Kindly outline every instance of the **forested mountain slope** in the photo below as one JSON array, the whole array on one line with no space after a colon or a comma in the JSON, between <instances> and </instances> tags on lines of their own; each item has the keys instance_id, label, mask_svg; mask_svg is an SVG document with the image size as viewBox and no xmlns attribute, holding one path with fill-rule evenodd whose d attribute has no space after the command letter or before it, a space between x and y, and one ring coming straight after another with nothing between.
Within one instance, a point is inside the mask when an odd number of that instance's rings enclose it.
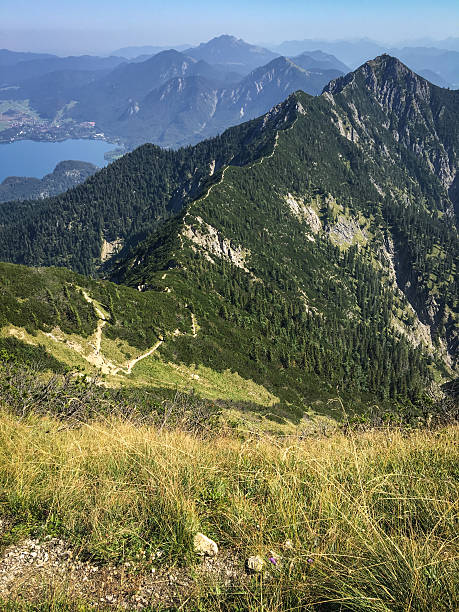
<instances>
[{"instance_id":1,"label":"forested mountain slope","mask_svg":"<svg viewBox=\"0 0 459 612\"><path fill-rule=\"evenodd\" d=\"M149 358L178 368L198 366L209 372L233 372L263 388L300 414L306 404L339 394L355 400L417 402L436 378L452 376L457 352L457 235L451 190L457 175L457 123L444 124L457 110L457 92L442 91L422 80L393 58L382 56L332 84L316 99L299 91L261 118L226 131L221 137L175 152L145 146L119 160L65 195L35 204L1 205L1 259L32 265L66 265L86 274L99 271L118 283L128 285L150 303L167 295L178 321L176 333L166 324L153 347L156 353L134 368L148 377ZM133 328L134 312L116 329ZM108 312L107 299L97 301Z\"/></svg>"},{"instance_id":2,"label":"forested mountain slope","mask_svg":"<svg viewBox=\"0 0 459 612\"><path fill-rule=\"evenodd\" d=\"M60 162L53 171L40 179L32 177L23 177L11 176L4 179L0 186L0 202L5 202L13 200L40 199L60 194L77 185L83 182L97 171L98 167L93 164L88 162L74 161L69 160Z\"/></svg>"},{"instance_id":3,"label":"forested mountain slope","mask_svg":"<svg viewBox=\"0 0 459 612\"><path fill-rule=\"evenodd\" d=\"M87 274L93 274L103 261L107 243L121 245L138 241L139 237L144 237L166 219L177 213L185 203L200 194L211 184L218 181L225 166L229 164L242 165L259 158L271 150L277 129L284 129L288 124L274 115L271 119L264 117L228 130L220 137L200 143L196 147L170 151L151 145L146 145L112 163L81 185L60 196L38 202L6 203L0 204L0 256L3 260L32 265L62 265Z\"/></svg>"}]
</instances>

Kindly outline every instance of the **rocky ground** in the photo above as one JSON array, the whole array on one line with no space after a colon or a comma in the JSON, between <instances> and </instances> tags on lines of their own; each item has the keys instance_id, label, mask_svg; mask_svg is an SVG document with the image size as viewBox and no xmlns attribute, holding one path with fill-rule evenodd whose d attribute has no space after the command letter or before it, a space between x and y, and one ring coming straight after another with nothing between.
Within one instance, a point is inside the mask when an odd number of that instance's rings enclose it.
<instances>
[{"instance_id":1,"label":"rocky ground","mask_svg":"<svg viewBox=\"0 0 459 612\"><path fill-rule=\"evenodd\" d=\"M144 567L127 562L120 566L98 566L91 562L80 559L66 542L60 539L48 537L43 540L27 539L5 549L0 559L0 600L5 602L24 601L38 603L55 596L87 604L98 609L120 608L130 610L141 610L147 607L166 607L178 604L185 605L187 600L206 584L226 588L242 583L249 579L249 574L259 570L247 568L247 564L233 553L221 552L215 555L203 554L194 568L160 568L147 571Z\"/></svg>"}]
</instances>

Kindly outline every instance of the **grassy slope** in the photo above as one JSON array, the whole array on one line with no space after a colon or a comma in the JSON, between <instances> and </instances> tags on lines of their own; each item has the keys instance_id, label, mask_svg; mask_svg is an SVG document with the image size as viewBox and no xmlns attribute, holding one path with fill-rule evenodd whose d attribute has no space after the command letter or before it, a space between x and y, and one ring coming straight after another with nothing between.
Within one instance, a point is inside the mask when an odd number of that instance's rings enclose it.
<instances>
[{"instance_id":1,"label":"grassy slope","mask_svg":"<svg viewBox=\"0 0 459 612\"><path fill-rule=\"evenodd\" d=\"M131 288L104 281L95 281L61 268L35 269L0 262L0 347L2 359L13 358L18 361L40 365L40 369L58 371L77 368L89 375L97 375L98 371L90 357L94 353L95 335L98 319L94 307L84 299L83 290L106 315L107 320L102 331L100 355L115 366L123 366L130 360L144 354L162 337L166 346L179 337L192 346L201 342L198 320L197 337L193 337L191 312L175 293L164 292L165 281L154 290L143 293ZM279 398L261 385L229 368L217 369L193 363L187 365L172 356L161 357L159 351L136 365L128 376L122 371L116 374L107 373L105 380L112 387L154 387L156 391L174 389L197 392L205 398L225 400L243 405L250 403L258 407L268 407L279 403Z\"/></svg>"},{"instance_id":2,"label":"grassy slope","mask_svg":"<svg viewBox=\"0 0 459 612\"><path fill-rule=\"evenodd\" d=\"M9 527L2 537L3 545L32 533L62 536L100 563L142 560L139 571L149 571L150 565L193 565L196 561L192 552L192 535L200 530L216 540L223 556L228 554L240 564L252 553L267 558L274 552L283 558L283 564L274 570L275 580L265 581L254 577L241 588L197 584L187 594L187 609L214 610L278 610L432 611L453 609L458 596L458 569L455 551L457 500L457 427L408 433L394 430L302 439L295 437L282 439L224 432L204 439L181 431L136 426L120 419L90 421L76 429L63 428L61 421L32 415L20 420L4 411L0 415L0 512ZM159 548L164 552L159 562L154 556ZM283 545L288 538L293 542L290 550Z\"/></svg>"}]
</instances>

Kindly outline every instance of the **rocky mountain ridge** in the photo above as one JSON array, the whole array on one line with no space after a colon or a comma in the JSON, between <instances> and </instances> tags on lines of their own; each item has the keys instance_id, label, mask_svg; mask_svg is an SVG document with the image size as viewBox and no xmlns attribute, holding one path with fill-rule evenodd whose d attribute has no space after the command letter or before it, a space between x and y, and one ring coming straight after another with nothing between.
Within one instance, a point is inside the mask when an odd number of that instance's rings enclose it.
<instances>
[{"instance_id":1,"label":"rocky mountain ridge","mask_svg":"<svg viewBox=\"0 0 459 612\"><path fill-rule=\"evenodd\" d=\"M112 338L130 328L130 345L142 354L161 344L128 375L147 377L151 367L198 368L196 376L207 384L209 372L233 372L270 392L293 413L307 402L321 401L337 390L353 397L414 402L433 384L433 371L437 377L452 377L457 349L456 271L457 231L451 220L452 206L441 170L410 146L420 125L424 125L421 142L437 142L438 150L453 151L457 132L447 135L442 129L442 116L451 116L455 108L457 92L437 91L392 59L384 56L331 84L318 98L297 91L260 118L228 130L222 136L179 151L166 151L144 145L92 177L85 185L35 207L2 205L2 257L18 263L68 265L81 272L97 272L140 295L151 308L166 297L173 305L167 324L161 309L157 310L155 336L142 340L143 322L115 305L113 289L84 285L105 311L114 302L105 331ZM393 100L404 104L405 120L391 128ZM104 243L124 244L102 263ZM435 111L438 98L444 107L440 118Z\"/></svg>"},{"instance_id":2,"label":"rocky mountain ridge","mask_svg":"<svg viewBox=\"0 0 459 612\"><path fill-rule=\"evenodd\" d=\"M415 154L423 157L448 190L457 176L458 164L459 139L455 125L459 111L459 95L455 91L451 95L417 75L397 59L387 55L383 55L373 61L369 61L357 71L329 83L324 91L344 101L349 101L355 88L363 85L368 96L378 103L388 118L389 124L382 125ZM445 104L445 95L451 105L449 109Z\"/></svg>"},{"instance_id":3,"label":"rocky mountain ridge","mask_svg":"<svg viewBox=\"0 0 459 612\"><path fill-rule=\"evenodd\" d=\"M33 76L33 61L28 78L21 78L0 92L3 105L19 100L30 105L30 109L48 122L64 122L69 130L90 126L115 140L122 139L129 149L148 141L167 147L175 147L191 144L220 133L230 126L262 114L298 88L317 96L330 80L340 75L346 68L333 56L317 53L303 54L297 60L280 57L231 37L221 37L183 53L172 49L130 62L118 61L114 57L98 64L95 58L85 64L85 58L58 58L56 70ZM14 137L14 132L7 131L8 138ZM45 62L41 70L47 70Z\"/></svg>"},{"instance_id":4,"label":"rocky mountain ridge","mask_svg":"<svg viewBox=\"0 0 459 612\"><path fill-rule=\"evenodd\" d=\"M142 139L146 125L155 142L163 146L193 143L222 131L229 124L233 125L262 115L292 92L298 90L304 90L313 95L318 95L322 90L324 85L341 73L335 70L303 69L287 58L280 57L273 60L267 65L256 69L238 83L229 85L210 80L202 76L186 76L169 79L163 86L149 93L143 101L130 103L128 114L122 114L123 123L117 123L113 129L127 137Z\"/></svg>"}]
</instances>

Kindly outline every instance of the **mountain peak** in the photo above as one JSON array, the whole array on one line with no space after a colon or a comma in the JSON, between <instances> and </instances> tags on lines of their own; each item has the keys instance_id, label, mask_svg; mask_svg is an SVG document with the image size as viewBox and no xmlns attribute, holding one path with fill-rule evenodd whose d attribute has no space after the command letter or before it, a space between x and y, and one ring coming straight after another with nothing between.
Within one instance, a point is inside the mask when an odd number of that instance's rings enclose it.
<instances>
[{"instance_id":1,"label":"mountain peak","mask_svg":"<svg viewBox=\"0 0 459 612\"><path fill-rule=\"evenodd\" d=\"M228 46L253 46L243 40L232 35L227 34L223 34L213 38L206 42L200 43L196 49L203 48L217 47Z\"/></svg>"},{"instance_id":2,"label":"mountain peak","mask_svg":"<svg viewBox=\"0 0 459 612\"><path fill-rule=\"evenodd\" d=\"M307 69L318 69L327 70L334 69L346 74L350 71L349 67L339 60L333 55L325 53L319 50L312 51L305 51L298 55L291 58L298 66Z\"/></svg>"},{"instance_id":3,"label":"mountain peak","mask_svg":"<svg viewBox=\"0 0 459 612\"><path fill-rule=\"evenodd\" d=\"M353 72L332 81L325 88L322 94L352 115L352 108L358 98L362 115L368 116L372 113L377 113L379 117L377 121L365 124L359 119L353 126L353 138L366 138L373 145L389 133L396 136L396 141L403 144L414 154L423 158L427 168L434 168L437 176L448 191L456 209L458 205L457 188L459 141L457 126L457 110L459 106L459 92L440 88L434 85L411 70L397 58L387 54L383 54L365 63Z\"/></svg>"},{"instance_id":4,"label":"mountain peak","mask_svg":"<svg viewBox=\"0 0 459 612\"><path fill-rule=\"evenodd\" d=\"M354 71L344 76L332 81L324 88L324 92L335 95L343 92L349 87L353 88L357 86L362 86L369 90L378 97L387 86L388 85L400 87L424 98L430 95L431 84L423 78L411 70L396 57L387 54L383 54L373 59L366 62Z\"/></svg>"},{"instance_id":5,"label":"mountain peak","mask_svg":"<svg viewBox=\"0 0 459 612\"><path fill-rule=\"evenodd\" d=\"M158 65L162 63L167 64L175 62L175 63L180 62L186 60L193 63L197 60L193 58L188 57L181 52L177 51L173 49L169 49L160 52L147 59L143 62L138 63L139 66L147 67L152 66Z\"/></svg>"},{"instance_id":6,"label":"mountain peak","mask_svg":"<svg viewBox=\"0 0 459 612\"><path fill-rule=\"evenodd\" d=\"M186 51L187 54L199 60L201 59L213 64L218 64L239 66L250 70L256 67L267 63L277 55L266 49L248 43L231 35L223 34Z\"/></svg>"},{"instance_id":7,"label":"mountain peak","mask_svg":"<svg viewBox=\"0 0 459 612\"><path fill-rule=\"evenodd\" d=\"M243 41L243 39L239 39L236 37L232 35L227 34L224 34L217 36L212 39L207 43L202 43L205 44L220 42L241 43L248 44Z\"/></svg>"},{"instance_id":8,"label":"mountain peak","mask_svg":"<svg viewBox=\"0 0 459 612\"><path fill-rule=\"evenodd\" d=\"M372 66L375 70L390 70L394 71L399 74L410 74L414 76L418 76L401 61L397 57L384 53L371 60L368 61L360 67L362 68L366 65Z\"/></svg>"}]
</instances>

